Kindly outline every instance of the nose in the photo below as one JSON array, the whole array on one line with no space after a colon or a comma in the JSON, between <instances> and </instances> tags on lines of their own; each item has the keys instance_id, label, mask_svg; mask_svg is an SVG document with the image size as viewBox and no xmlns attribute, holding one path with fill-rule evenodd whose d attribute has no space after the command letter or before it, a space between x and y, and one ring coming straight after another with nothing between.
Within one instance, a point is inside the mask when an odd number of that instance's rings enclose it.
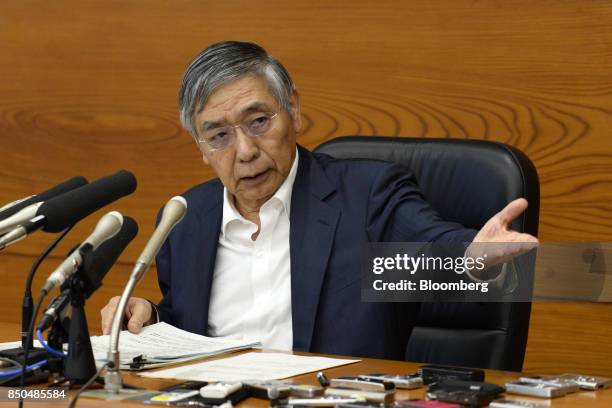
<instances>
[{"instance_id":1,"label":"nose","mask_svg":"<svg viewBox=\"0 0 612 408\"><path fill-rule=\"evenodd\" d=\"M260 153L259 148L256 143L254 139L246 135L240 127L235 128L236 135L235 146L237 159L241 162L249 162L257 158Z\"/></svg>"}]
</instances>

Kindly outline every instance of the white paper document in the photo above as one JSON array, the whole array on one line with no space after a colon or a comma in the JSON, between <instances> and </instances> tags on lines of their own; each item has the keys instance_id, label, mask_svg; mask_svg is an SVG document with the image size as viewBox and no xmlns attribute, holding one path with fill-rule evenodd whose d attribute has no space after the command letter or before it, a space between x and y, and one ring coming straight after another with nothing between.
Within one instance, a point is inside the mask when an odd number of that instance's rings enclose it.
<instances>
[{"instance_id":1,"label":"white paper document","mask_svg":"<svg viewBox=\"0 0 612 408\"><path fill-rule=\"evenodd\" d=\"M18 348L22 346L22 341L20 340L18 341L0 343L0 351L6 350L14 348ZM42 348L42 345L37 341L39 340L33 340L33 347L38 348Z\"/></svg>"},{"instance_id":2,"label":"white paper document","mask_svg":"<svg viewBox=\"0 0 612 408\"><path fill-rule=\"evenodd\" d=\"M261 380L273 380L286 378L343 365L355 363L362 360L340 359L323 357L303 356L281 353L251 352L236 356L178 367L140 374L142 376L153 378L168 378L199 381L226 381Z\"/></svg>"},{"instance_id":3,"label":"white paper document","mask_svg":"<svg viewBox=\"0 0 612 408\"><path fill-rule=\"evenodd\" d=\"M119 347L122 369L130 368L129 364L137 358L145 362L138 369L154 368L171 363L176 363L198 358L212 356L232 351L241 350L257 346L260 344L235 339L213 338L191 333L180 329L163 322L144 327L139 334L133 334L128 331L122 331L120 335ZM106 361L109 348L110 335L91 336L92 347L96 361Z\"/></svg>"}]
</instances>

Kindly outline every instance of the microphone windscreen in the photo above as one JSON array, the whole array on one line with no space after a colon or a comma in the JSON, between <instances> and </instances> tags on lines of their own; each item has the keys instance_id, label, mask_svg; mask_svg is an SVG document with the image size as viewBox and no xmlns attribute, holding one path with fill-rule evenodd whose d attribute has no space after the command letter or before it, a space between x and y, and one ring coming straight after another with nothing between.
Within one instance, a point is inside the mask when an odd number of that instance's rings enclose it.
<instances>
[{"instance_id":1,"label":"microphone windscreen","mask_svg":"<svg viewBox=\"0 0 612 408\"><path fill-rule=\"evenodd\" d=\"M83 275L86 285L86 297L89 297L96 290L100 287L105 276L115 263L124 250L135 237L138 232L138 226L134 219L130 217L123 217L123 224L121 229L115 236L101 244L96 250L85 254L82 267Z\"/></svg>"},{"instance_id":2,"label":"microphone windscreen","mask_svg":"<svg viewBox=\"0 0 612 408\"><path fill-rule=\"evenodd\" d=\"M137 183L134 175L130 171L122 170L115 174L104 177L93 182L53 198L45 202L37 211L37 215L44 215L46 218L46 224L43 231L57 233L76 223L101 208L135 191Z\"/></svg>"},{"instance_id":3,"label":"microphone windscreen","mask_svg":"<svg viewBox=\"0 0 612 408\"><path fill-rule=\"evenodd\" d=\"M65 193L85 185L89 182L83 176L77 176L63 182L49 189L16 204L0 212L0 220L3 220L18 212L22 209L32 204L47 200Z\"/></svg>"}]
</instances>

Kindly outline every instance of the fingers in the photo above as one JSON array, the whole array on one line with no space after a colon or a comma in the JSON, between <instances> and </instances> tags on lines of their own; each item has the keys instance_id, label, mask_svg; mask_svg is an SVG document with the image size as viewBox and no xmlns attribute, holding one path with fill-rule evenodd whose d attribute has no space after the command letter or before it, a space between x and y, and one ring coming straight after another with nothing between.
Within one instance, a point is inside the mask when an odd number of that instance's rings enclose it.
<instances>
[{"instance_id":1,"label":"fingers","mask_svg":"<svg viewBox=\"0 0 612 408\"><path fill-rule=\"evenodd\" d=\"M113 317L119 301L120 297L117 296L110 299L108 303L105 307L101 309L101 323L102 333L105 335L110 334L112 323Z\"/></svg>"},{"instance_id":2,"label":"fingers","mask_svg":"<svg viewBox=\"0 0 612 408\"><path fill-rule=\"evenodd\" d=\"M531 235L527 234L517 234L519 235L518 240L520 247L519 251L519 255L526 253L539 246L539 240L535 237Z\"/></svg>"},{"instance_id":3,"label":"fingers","mask_svg":"<svg viewBox=\"0 0 612 408\"><path fill-rule=\"evenodd\" d=\"M509 261L514 258L524 254L539 246L539 242L537 238L529 234L512 231L506 231L487 242L478 242L474 241L466 250L465 255L473 258L482 257L486 258L485 264L489 267Z\"/></svg>"},{"instance_id":4,"label":"fingers","mask_svg":"<svg viewBox=\"0 0 612 408\"><path fill-rule=\"evenodd\" d=\"M138 298L130 298L131 306L128 302L128 304L131 313L129 319L127 327L129 331L135 334L139 333L145 323L151 319L152 309L150 303L144 299Z\"/></svg>"},{"instance_id":5,"label":"fingers","mask_svg":"<svg viewBox=\"0 0 612 408\"><path fill-rule=\"evenodd\" d=\"M129 331L133 333L139 333L145 323L150 320L152 313L152 308L150 304L146 299L138 298L130 298L127 303L125 313L125 318L129 320L127 326ZM120 297L116 296L111 299L108 303L101 311L101 320L102 332L106 335L110 334L112 323Z\"/></svg>"},{"instance_id":6,"label":"fingers","mask_svg":"<svg viewBox=\"0 0 612 408\"><path fill-rule=\"evenodd\" d=\"M512 237L512 241L515 242L519 242L525 244L525 246L530 248L534 248L539 244L539 240L536 237L526 233L515 233Z\"/></svg>"},{"instance_id":7,"label":"fingers","mask_svg":"<svg viewBox=\"0 0 612 408\"><path fill-rule=\"evenodd\" d=\"M508 225L521 214L524 212L528 205L527 200L523 198L519 198L512 201L505 206L496 216L502 224L506 226Z\"/></svg>"}]
</instances>

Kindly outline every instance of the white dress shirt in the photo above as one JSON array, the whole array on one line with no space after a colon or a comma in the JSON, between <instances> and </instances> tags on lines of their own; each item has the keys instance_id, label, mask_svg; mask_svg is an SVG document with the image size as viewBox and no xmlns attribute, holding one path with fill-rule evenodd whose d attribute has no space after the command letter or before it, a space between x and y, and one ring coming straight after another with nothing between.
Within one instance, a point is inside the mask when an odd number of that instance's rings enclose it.
<instances>
[{"instance_id":1,"label":"white dress shirt","mask_svg":"<svg viewBox=\"0 0 612 408\"><path fill-rule=\"evenodd\" d=\"M233 198L228 191L224 188L223 214L210 299L208 321L208 333L212 336L228 336L247 340L260 341L265 348L292 350L293 342L291 298L290 229L290 209L292 192L298 165L298 153L296 148L296 155L288 176L273 196L261 206L259 213L261 228L255 242L250 238L257 230L257 225L243 217L235 208Z\"/></svg>"}]
</instances>

